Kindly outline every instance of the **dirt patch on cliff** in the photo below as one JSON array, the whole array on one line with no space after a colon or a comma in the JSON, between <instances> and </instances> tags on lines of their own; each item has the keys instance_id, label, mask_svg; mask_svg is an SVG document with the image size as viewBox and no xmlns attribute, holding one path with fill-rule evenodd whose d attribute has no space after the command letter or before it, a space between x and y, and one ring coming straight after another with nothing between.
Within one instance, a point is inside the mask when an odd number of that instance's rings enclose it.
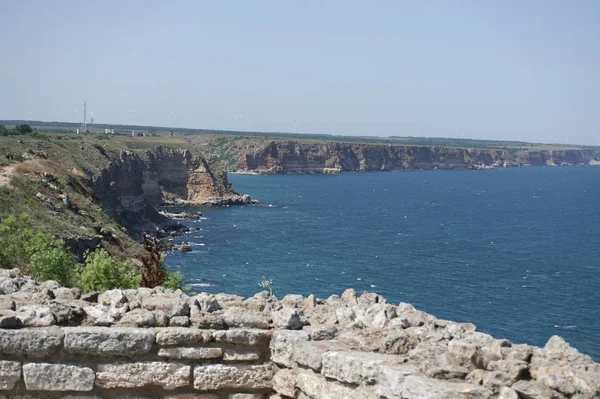
<instances>
[{"instance_id":1,"label":"dirt patch on cliff","mask_svg":"<svg viewBox=\"0 0 600 399\"><path fill-rule=\"evenodd\" d=\"M8 186L9 185L11 176L13 175L17 164L12 164L14 165L3 166L5 167L0 167L0 187Z\"/></svg>"}]
</instances>

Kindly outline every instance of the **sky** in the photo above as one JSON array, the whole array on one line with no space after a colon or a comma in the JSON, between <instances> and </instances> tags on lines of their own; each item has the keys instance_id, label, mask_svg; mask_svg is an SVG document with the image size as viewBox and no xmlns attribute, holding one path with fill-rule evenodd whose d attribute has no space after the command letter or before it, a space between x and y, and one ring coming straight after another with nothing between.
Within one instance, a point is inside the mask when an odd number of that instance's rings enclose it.
<instances>
[{"instance_id":1,"label":"sky","mask_svg":"<svg viewBox=\"0 0 600 399\"><path fill-rule=\"evenodd\" d=\"M82 101L86 101L96 123L169 126L171 112L174 127L236 130L240 114L240 129L256 131L326 133L339 135L459 137L600 145L600 0L557 0L321 1L135 1L64 1L0 0L0 119L82 121Z\"/></svg>"}]
</instances>

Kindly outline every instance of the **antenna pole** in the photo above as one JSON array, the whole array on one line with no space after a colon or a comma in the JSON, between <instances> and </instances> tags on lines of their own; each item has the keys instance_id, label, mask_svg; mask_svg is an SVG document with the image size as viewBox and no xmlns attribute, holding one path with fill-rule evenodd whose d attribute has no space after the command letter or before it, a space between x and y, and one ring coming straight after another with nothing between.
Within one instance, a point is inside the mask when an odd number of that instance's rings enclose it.
<instances>
[{"instance_id":1,"label":"antenna pole","mask_svg":"<svg viewBox=\"0 0 600 399\"><path fill-rule=\"evenodd\" d=\"M83 133L87 133L87 127L86 120L87 114L86 101L84 101L83 104Z\"/></svg>"}]
</instances>

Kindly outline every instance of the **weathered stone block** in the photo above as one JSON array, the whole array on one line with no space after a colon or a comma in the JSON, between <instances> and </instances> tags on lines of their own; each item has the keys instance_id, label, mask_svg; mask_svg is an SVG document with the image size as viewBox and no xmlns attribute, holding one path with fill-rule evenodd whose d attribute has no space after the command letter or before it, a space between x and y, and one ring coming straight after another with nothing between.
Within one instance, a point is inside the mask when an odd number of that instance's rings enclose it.
<instances>
[{"instance_id":1,"label":"weathered stone block","mask_svg":"<svg viewBox=\"0 0 600 399\"><path fill-rule=\"evenodd\" d=\"M169 320L165 313L159 310L155 311L145 310L147 309L137 308L125 313L121 318L118 325L122 326L135 327L164 327L168 325Z\"/></svg>"},{"instance_id":2,"label":"weathered stone block","mask_svg":"<svg viewBox=\"0 0 600 399\"><path fill-rule=\"evenodd\" d=\"M169 326L176 327L187 327L191 324L190 319L188 316L174 316L169 319Z\"/></svg>"},{"instance_id":3,"label":"weathered stone block","mask_svg":"<svg viewBox=\"0 0 600 399\"><path fill-rule=\"evenodd\" d=\"M223 348L206 348L184 347L178 347L176 348L160 348L158 352L158 356L173 359L209 359L218 358L223 355Z\"/></svg>"},{"instance_id":4,"label":"weathered stone block","mask_svg":"<svg viewBox=\"0 0 600 399\"><path fill-rule=\"evenodd\" d=\"M335 379L342 382L357 384L364 383L370 384L375 383L380 370L383 366L396 364L397 360L394 356L370 353L351 351L345 351L335 352L325 352L322 356L322 368L321 373L326 377Z\"/></svg>"},{"instance_id":5,"label":"weathered stone block","mask_svg":"<svg viewBox=\"0 0 600 399\"><path fill-rule=\"evenodd\" d=\"M377 380L376 391L380 396L388 398L397 398L402 397L402 390L405 379L410 375L418 374L418 371L416 367L411 365L386 365L381 367L378 375L377 376Z\"/></svg>"},{"instance_id":6,"label":"weathered stone block","mask_svg":"<svg viewBox=\"0 0 600 399\"><path fill-rule=\"evenodd\" d=\"M227 362L247 362L259 360L260 356L259 352L248 350L240 350L228 349L224 351L223 360Z\"/></svg>"},{"instance_id":7,"label":"weathered stone block","mask_svg":"<svg viewBox=\"0 0 600 399\"><path fill-rule=\"evenodd\" d=\"M27 390L40 391L91 391L94 386L95 372L90 368L71 365L40 363L28 363L23 366L23 376Z\"/></svg>"},{"instance_id":8,"label":"weathered stone block","mask_svg":"<svg viewBox=\"0 0 600 399\"><path fill-rule=\"evenodd\" d=\"M223 315L226 324L231 328L253 328L264 329L268 328L268 321L266 316L260 311L251 310L240 307L232 307L226 309Z\"/></svg>"},{"instance_id":9,"label":"weathered stone block","mask_svg":"<svg viewBox=\"0 0 600 399\"><path fill-rule=\"evenodd\" d=\"M303 331L298 331L280 330L274 332L270 343L271 355L271 359L276 363L286 367L292 367L294 360L293 361L294 348L299 342L308 341L308 334Z\"/></svg>"},{"instance_id":10,"label":"weathered stone block","mask_svg":"<svg viewBox=\"0 0 600 399\"><path fill-rule=\"evenodd\" d=\"M514 384L511 388L519 394L519 397L530 399L565 399L566 396L552 389L541 383L534 381L526 381L522 380Z\"/></svg>"},{"instance_id":11,"label":"weathered stone block","mask_svg":"<svg viewBox=\"0 0 600 399\"><path fill-rule=\"evenodd\" d=\"M156 343L159 345L181 345L203 343L209 342L212 338L211 331L179 327L174 327L172 328L156 329Z\"/></svg>"},{"instance_id":12,"label":"weathered stone block","mask_svg":"<svg viewBox=\"0 0 600 399\"><path fill-rule=\"evenodd\" d=\"M165 313L167 317L180 316L190 316L190 310L188 302L188 298L179 298L173 295L158 295L156 296L146 296L142 298L141 307L148 310L159 310Z\"/></svg>"},{"instance_id":13,"label":"weathered stone block","mask_svg":"<svg viewBox=\"0 0 600 399\"><path fill-rule=\"evenodd\" d=\"M82 354L102 356L133 356L148 353L150 350L155 340L155 332L149 329L127 328L83 327L72 327L68 328L64 328L65 336L64 350L69 353L74 354Z\"/></svg>"},{"instance_id":14,"label":"weathered stone block","mask_svg":"<svg viewBox=\"0 0 600 399\"><path fill-rule=\"evenodd\" d=\"M239 389L266 389L272 387L272 381L275 371L271 365L241 365L237 366L229 365L216 364L212 365L198 366L194 368L194 388L202 391L215 390L224 388Z\"/></svg>"},{"instance_id":15,"label":"weathered stone block","mask_svg":"<svg viewBox=\"0 0 600 399\"><path fill-rule=\"evenodd\" d=\"M340 383L329 381L321 375L309 370L300 369L297 375L297 380L296 385L301 390L297 397L302 398L306 397L303 393L312 398L343 399L379 399L379 396L374 393L371 389L363 386L356 388L344 385Z\"/></svg>"},{"instance_id":16,"label":"weathered stone block","mask_svg":"<svg viewBox=\"0 0 600 399\"><path fill-rule=\"evenodd\" d=\"M56 320L54 316L50 307L42 305L29 305L19 307L16 312L16 316L21 322L23 326L28 327L44 327L51 326L56 324Z\"/></svg>"},{"instance_id":17,"label":"weathered stone block","mask_svg":"<svg viewBox=\"0 0 600 399\"><path fill-rule=\"evenodd\" d=\"M40 328L16 330L0 330L0 353L9 355L13 355L33 357L44 357L56 352L62 345L63 337L63 333L61 329L56 327Z\"/></svg>"},{"instance_id":18,"label":"weathered stone block","mask_svg":"<svg viewBox=\"0 0 600 399\"><path fill-rule=\"evenodd\" d=\"M263 394L251 393L236 393L228 395L228 399L264 399L264 395Z\"/></svg>"},{"instance_id":19,"label":"weathered stone block","mask_svg":"<svg viewBox=\"0 0 600 399\"><path fill-rule=\"evenodd\" d=\"M487 399L491 397L493 393L489 389L465 383L437 380L422 376L416 376L412 375L405 378L402 388L402 397L406 399L437 399L441 398L454 399L463 399L467 397L471 399Z\"/></svg>"},{"instance_id":20,"label":"weathered stone block","mask_svg":"<svg viewBox=\"0 0 600 399\"><path fill-rule=\"evenodd\" d=\"M296 385L296 373L289 369L281 369L274 375L273 382L273 389L278 393L290 397L296 397L297 392Z\"/></svg>"},{"instance_id":21,"label":"weathered stone block","mask_svg":"<svg viewBox=\"0 0 600 399\"><path fill-rule=\"evenodd\" d=\"M0 363L0 390L9 390L13 389L16 383L20 380L21 374L21 363L14 361L5 361L1 360Z\"/></svg>"},{"instance_id":22,"label":"weathered stone block","mask_svg":"<svg viewBox=\"0 0 600 399\"><path fill-rule=\"evenodd\" d=\"M201 293L193 298L201 310L207 312L214 312L220 310L221 306L215 296L211 294L205 293Z\"/></svg>"},{"instance_id":23,"label":"weathered stone block","mask_svg":"<svg viewBox=\"0 0 600 399\"><path fill-rule=\"evenodd\" d=\"M252 345L266 345L269 341L270 338L269 331L256 329L232 329L228 330L224 330L212 331L212 335L216 343L217 342L221 342L233 344Z\"/></svg>"},{"instance_id":24,"label":"weathered stone block","mask_svg":"<svg viewBox=\"0 0 600 399\"><path fill-rule=\"evenodd\" d=\"M187 393L183 394L173 395L168 395L163 398L166 399L220 399L218 395L214 394L208 394L202 393L204 394L192 393Z\"/></svg>"},{"instance_id":25,"label":"weathered stone block","mask_svg":"<svg viewBox=\"0 0 600 399\"><path fill-rule=\"evenodd\" d=\"M293 330L297 330L302 328L303 324L298 313L294 308L285 307L277 311L272 312L272 317L273 323L275 327Z\"/></svg>"},{"instance_id":26,"label":"weathered stone block","mask_svg":"<svg viewBox=\"0 0 600 399\"><path fill-rule=\"evenodd\" d=\"M345 344L338 341L308 341L304 342L299 342L295 345L293 345L293 355L292 360L303 366L312 368L316 371L320 370L322 365L322 361L324 354L330 351L341 351L351 349Z\"/></svg>"},{"instance_id":27,"label":"weathered stone block","mask_svg":"<svg viewBox=\"0 0 600 399\"><path fill-rule=\"evenodd\" d=\"M98 366L98 370L96 374L96 386L103 388L137 388L147 386L158 386L165 389L173 389L188 386L190 381L191 366L178 363L154 362L138 362L136 363L102 364Z\"/></svg>"},{"instance_id":28,"label":"weathered stone block","mask_svg":"<svg viewBox=\"0 0 600 399\"><path fill-rule=\"evenodd\" d=\"M14 300L12 300L12 298L2 295L0 295L0 310L10 310L14 311L16 309L16 305Z\"/></svg>"}]
</instances>

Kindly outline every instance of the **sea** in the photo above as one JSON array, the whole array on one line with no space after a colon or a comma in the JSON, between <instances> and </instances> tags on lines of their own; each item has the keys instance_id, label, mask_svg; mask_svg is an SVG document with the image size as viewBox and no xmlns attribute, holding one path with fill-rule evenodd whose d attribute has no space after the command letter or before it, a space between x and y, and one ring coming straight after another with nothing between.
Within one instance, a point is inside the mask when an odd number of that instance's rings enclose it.
<instances>
[{"instance_id":1,"label":"sea","mask_svg":"<svg viewBox=\"0 0 600 399\"><path fill-rule=\"evenodd\" d=\"M293 293L326 298L352 287L358 292L377 292L394 304L406 302L439 318L476 324L479 330L513 342L543 346L552 335L560 335L580 351L600 361L600 167L531 167L468 171L419 171L355 173L336 175L228 175L236 191L249 194L260 201L261 205L206 208L177 208L189 212L200 210L205 215L202 219L181 221L195 229L176 240L190 242L194 251L187 253L170 252L166 259L171 269L183 272L187 284L198 292L226 292L249 296L263 289L259 284L268 279L277 298Z\"/></svg>"}]
</instances>

